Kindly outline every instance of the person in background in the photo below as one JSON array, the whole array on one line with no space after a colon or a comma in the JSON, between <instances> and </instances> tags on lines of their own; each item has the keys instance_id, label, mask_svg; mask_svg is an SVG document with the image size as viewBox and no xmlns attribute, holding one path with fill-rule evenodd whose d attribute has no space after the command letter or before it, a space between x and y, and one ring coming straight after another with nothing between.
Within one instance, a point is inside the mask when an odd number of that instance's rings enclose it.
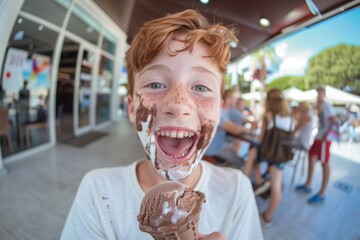
<instances>
[{"instance_id":1,"label":"person in background","mask_svg":"<svg viewBox=\"0 0 360 240\"><path fill-rule=\"evenodd\" d=\"M285 163L273 163L276 159L266 159L258 153L258 162L265 161L268 163L269 169L270 181L266 181L262 177L258 163L255 163L254 169L255 179L255 184L259 187L255 190L255 194L260 194L266 191L270 186L270 201L268 207L264 212L260 213L261 222L266 227L271 226L273 215L278 206L282 196L282 184L283 170L285 166ZM283 130L288 131L292 130L294 125L291 114L291 110L289 105L280 89L272 89L268 91L265 103L265 112L259 140L260 144L269 130L275 126Z\"/></svg>"},{"instance_id":2,"label":"person in background","mask_svg":"<svg viewBox=\"0 0 360 240\"><path fill-rule=\"evenodd\" d=\"M250 135L255 136L257 125L257 121L250 110L246 105L245 99L239 97L236 101L235 105L228 110L229 120L236 124L246 128L248 130L243 133L250 133ZM245 161L244 167L242 169L244 174L249 177L251 171L252 165L250 166L246 163L248 159L256 158L257 154L257 147L254 143L249 141L236 139L237 140L232 142L234 142L234 148L237 152L237 155Z\"/></svg>"},{"instance_id":3,"label":"person in background","mask_svg":"<svg viewBox=\"0 0 360 240\"><path fill-rule=\"evenodd\" d=\"M257 126L257 122L251 110L247 107L245 99L238 97L234 108L232 108L229 112L230 118L232 121L241 125L244 126L249 124L251 129L255 130Z\"/></svg>"},{"instance_id":4,"label":"person in background","mask_svg":"<svg viewBox=\"0 0 360 240\"><path fill-rule=\"evenodd\" d=\"M19 100L22 101L26 101L28 102L30 98L30 92L28 88L28 82L26 79L23 83L23 86L21 90L20 88L19 95Z\"/></svg>"},{"instance_id":5,"label":"person in background","mask_svg":"<svg viewBox=\"0 0 360 240\"><path fill-rule=\"evenodd\" d=\"M251 131L240 124L233 121L230 117L230 112L234 109L237 99L237 90L229 89L224 91L223 98L223 104L221 112L221 116L220 121L218 126L213 140L204 154L207 156L213 157L224 160L231 166L236 168L240 168L243 166L244 162L242 158L237 155L239 151L241 146L241 140L234 137L230 137L226 134L240 135L240 134L249 132Z\"/></svg>"},{"instance_id":6,"label":"person in background","mask_svg":"<svg viewBox=\"0 0 360 240\"><path fill-rule=\"evenodd\" d=\"M295 136L293 140L293 144L296 149L300 149L304 150L309 151L310 147L312 143L312 132L315 126L315 116L312 110L311 111L311 106L309 103L305 102L301 102L298 107L297 110L298 115L297 119L297 123L295 129L294 128Z\"/></svg>"},{"instance_id":7,"label":"person in background","mask_svg":"<svg viewBox=\"0 0 360 240\"><path fill-rule=\"evenodd\" d=\"M20 125L22 125L28 123L30 119L29 118L30 97L30 92L28 88L28 82L26 79L23 83L23 87L20 90L18 94L19 96L18 100L19 112L19 121Z\"/></svg>"},{"instance_id":8,"label":"person in background","mask_svg":"<svg viewBox=\"0 0 360 240\"><path fill-rule=\"evenodd\" d=\"M317 90L317 108L319 124L318 125L318 131L314 141L309 151L309 158L308 173L306 183L296 187L296 190L302 192L307 193L311 193L311 185L313 177L314 172L314 168L316 160L321 160L322 165L323 175L320 191L307 200L309 204L324 202L325 198L325 194L330 175L330 168L329 164L330 154L331 140L328 135L333 125L336 121L335 113L332 107L329 103L325 101L325 96L326 96L324 87L318 87Z\"/></svg>"}]
</instances>

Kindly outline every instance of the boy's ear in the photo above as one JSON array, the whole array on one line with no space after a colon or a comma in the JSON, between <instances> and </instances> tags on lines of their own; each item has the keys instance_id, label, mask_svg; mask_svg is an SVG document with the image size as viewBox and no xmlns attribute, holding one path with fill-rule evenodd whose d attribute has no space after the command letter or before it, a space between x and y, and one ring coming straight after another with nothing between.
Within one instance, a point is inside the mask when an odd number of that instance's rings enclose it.
<instances>
[{"instance_id":1,"label":"boy's ear","mask_svg":"<svg viewBox=\"0 0 360 240\"><path fill-rule=\"evenodd\" d=\"M131 95L128 95L128 113L130 121L133 123L135 122L134 106L133 101Z\"/></svg>"}]
</instances>

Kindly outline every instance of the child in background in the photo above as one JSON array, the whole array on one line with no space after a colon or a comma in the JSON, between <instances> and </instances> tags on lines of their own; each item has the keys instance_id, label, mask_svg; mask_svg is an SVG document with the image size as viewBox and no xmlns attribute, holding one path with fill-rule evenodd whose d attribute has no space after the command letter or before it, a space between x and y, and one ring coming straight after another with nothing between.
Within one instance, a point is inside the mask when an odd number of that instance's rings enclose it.
<instances>
[{"instance_id":1,"label":"child in background","mask_svg":"<svg viewBox=\"0 0 360 240\"><path fill-rule=\"evenodd\" d=\"M63 231L62 239L151 239L151 236L139 230L137 218L142 198L150 188L164 181L171 180L179 181L194 189L205 193L206 201L200 216L199 239L263 239L259 222L256 204L249 180L238 170L227 168L221 168L201 160L203 154L212 139L219 121L222 101L221 96L224 85L223 77L230 57L230 41L236 41L234 33L221 25L210 25L205 18L194 10L188 10L151 21L145 24L134 39L126 57L128 70L128 90L129 118L135 125L148 158L135 161L132 165L123 167L93 170L83 178Z\"/></svg>"}]
</instances>

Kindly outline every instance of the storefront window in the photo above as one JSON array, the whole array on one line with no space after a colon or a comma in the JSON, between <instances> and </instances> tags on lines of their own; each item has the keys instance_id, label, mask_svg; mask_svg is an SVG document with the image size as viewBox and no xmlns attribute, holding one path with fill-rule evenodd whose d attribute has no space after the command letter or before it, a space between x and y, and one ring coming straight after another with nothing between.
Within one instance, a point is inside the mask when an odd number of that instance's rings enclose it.
<instances>
[{"instance_id":1,"label":"storefront window","mask_svg":"<svg viewBox=\"0 0 360 240\"><path fill-rule=\"evenodd\" d=\"M113 71L114 65L113 61L103 56L102 55L100 63L98 77L97 94L96 117L96 123L98 124L110 120L111 98L111 93L113 78Z\"/></svg>"},{"instance_id":2,"label":"storefront window","mask_svg":"<svg viewBox=\"0 0 360 240\"><path fill-rule=\"evenodd\" d=\"M61 26L63 23L68 7L70 6L71 0L50 0L46 1L42 0L25 0L24 5L23 3L22 11L27 12L44 19L59 26Z\"/></svg>"},{"instance_id":3,"label":"storefront window","mask_svg":"<svg viewBox=\"0 0 360 240\"><path fill-rule=\"evenodd\" d=\"M109 33L105 31L102 45L102 49L111 54L115 54L115 49L116 43L115 45L116 39L116 38Z\"/></svg>"},{"instance_id":4,"label":"storefront window","mask_svg":"<svg viewBox=\"0 0 360 240\"><path fill-rule=\"evenodd\" d=\"M121 69L121 73L119 78L118 81L118 87L117 92L119 100L119 104L117 110L117 117L119 117L123 116L127 114L127 95L128 91L127 86L127 70L125 66L124 65Z\"/></svg>"},{"instance_id":5,"label":"storefront window","mask_svg":"<svg viewBox=\"0 0 360 240\"><path fill-rule=\"evenodd\" d=\"M79 86L77 94L78 100L78 128L84 127L89 125L91 116L90 117L91 97L92 75L93 67L94 69L95 56L94 52L85 50L83 52L83 57L81 62L81 66L80 79Z\"/></svg>"},{"instance_id":6,"label":"storefront window","mask_svg":"<svg viewBox=\"0 0 360 240\"><path fill-rule=\"evenodd\" d=\"M68 23L67 30L88 41L96 45L98 41L101 28L100 24L98 23L79 7L75 6L72 13Z\"/></svg>"},{"instance_id":7,"label":"storefront window","mask_svg":"<svg viewBox=\"0 0 360 240\"><path fill-rule=\"evenodd\" d=\"M1 132L0 138L2 150L2 154L6 156L44 143L49 142L48 109L51 70L53 53L58 34L42 25L19 16L15 24L11 34L3 64L3 70L1 74L0 96Z\"/></svg>"}]
</instances>

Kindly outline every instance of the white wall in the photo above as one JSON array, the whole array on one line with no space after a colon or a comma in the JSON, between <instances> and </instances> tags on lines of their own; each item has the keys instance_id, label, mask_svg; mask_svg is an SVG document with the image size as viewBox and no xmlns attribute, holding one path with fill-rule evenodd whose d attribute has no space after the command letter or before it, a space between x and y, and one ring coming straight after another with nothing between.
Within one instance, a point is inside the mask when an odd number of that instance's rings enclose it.
<instances>
[{"instance_id":1,"label":"white wall","mask_svg":"<svg viewBox=\"0 0 360 240\"><path fill-rule=\"evenodd\" d=\"M2 69L2 66L5 53L8 43L9 38L13 28L14 23L17 17L22 5L24 1L25 0L3 0L3 2L0 6L0 27L1 31L0 44L0 69Z\"/></svg>"}]
</instances>

